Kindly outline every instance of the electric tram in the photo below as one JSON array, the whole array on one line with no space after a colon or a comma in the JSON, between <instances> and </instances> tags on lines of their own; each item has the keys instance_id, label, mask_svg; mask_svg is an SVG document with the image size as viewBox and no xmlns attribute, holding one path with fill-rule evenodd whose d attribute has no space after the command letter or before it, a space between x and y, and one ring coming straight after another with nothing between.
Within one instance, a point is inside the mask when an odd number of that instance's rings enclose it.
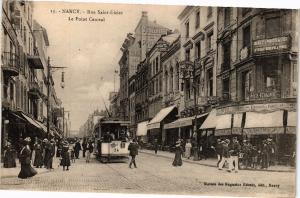
<instances>
[{"instance_id":1,"label":"electric tram","mask_svg":"<svg viewBox=\"0 0 300 198\"><path fill-rule=\"evenodd\" d=\"M130 122L119 119L117 118L105 117L101 119L97 123L94 128L96 151L96 155L100 162L105 163L115 161L121 161L128 160L129 153L128 149L129 143L129 138L127 133Z\"/></svg>"}]
</instances>

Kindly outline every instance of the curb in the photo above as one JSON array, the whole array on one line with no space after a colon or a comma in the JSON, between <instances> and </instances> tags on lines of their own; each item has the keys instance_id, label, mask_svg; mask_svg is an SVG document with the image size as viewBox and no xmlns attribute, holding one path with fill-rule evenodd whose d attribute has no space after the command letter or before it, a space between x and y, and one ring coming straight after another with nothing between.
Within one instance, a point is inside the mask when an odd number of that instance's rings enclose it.
<instances>
[{"instance_id":1,"label":"curb","mask_svg":"<svg viewBox=\"0 0 300 198\"><path fill-rule=\"evenodd\" d=\"M258 171L262 172L260 171L271 172L295 172L295 170L274 170L258 169L242 169L241 171L245 170L250 171ZM214 165L206 164L202 164L197 162L184 159L181 160L184 162L186 162L191 164L195 164L203 166L218 168ZM139 152L150 155L164 158L171 159L173 158L171 157L165 156L157 154L147 152L140 150Z\"/></svg>"}]
</instances>

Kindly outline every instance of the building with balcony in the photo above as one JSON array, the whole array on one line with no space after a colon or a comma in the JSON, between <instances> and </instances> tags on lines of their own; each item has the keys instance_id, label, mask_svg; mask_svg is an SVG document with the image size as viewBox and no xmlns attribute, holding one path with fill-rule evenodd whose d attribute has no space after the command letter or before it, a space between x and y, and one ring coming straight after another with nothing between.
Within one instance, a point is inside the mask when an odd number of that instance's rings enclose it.
<instances>
[{"instance_id":1,"label":"building with balcony","mask_svg":"<svg viewBox=\"0 0 300 198\"><path fill-rule=\"evenodd\" d=\"M296 30L299 26L299 20L298 11L294 10L272 9L240 8L218 8L218 36L217 93L219 100L219 105L216 109L216 115L224 118L224 125L216 125L215 136L223 136L235 134L251 140L253 144L260 144L262 140L267 138L272 137L281 152L289 153L293 151L295 142L292 137L296 132L296 115L297 81L298 71L297 67L298 55L298 35ZM291 148L285 147L292 144Z\"/></svg>"},{"instance_id":2,"label":"building with balcony","mask_svg":"<svg viewBox=\"0 0 300 198\"><path fill-rule=\"evenodd\" d=\"M39 39L35 36L37 31L44 32L34 28L32 15L33 11L33 2L27 1L6 0L2 2L2 27L1 64L2 96L1 94L2 104L2 131L1 145L5 145L8 140L14 145L18 145L19 139L29 136L33 139L36 137L42 138L47 137L54 137L54 133L47 134L47 128L42 122L43 113L41 109L42 99L45 99L43 88L45 84L44 79L39 77L40 73L44 77L43 70L45 65L42 61L42 57L38 48ZM47 36L45 30L43 37Z\"/></svg>"}]
</instances>

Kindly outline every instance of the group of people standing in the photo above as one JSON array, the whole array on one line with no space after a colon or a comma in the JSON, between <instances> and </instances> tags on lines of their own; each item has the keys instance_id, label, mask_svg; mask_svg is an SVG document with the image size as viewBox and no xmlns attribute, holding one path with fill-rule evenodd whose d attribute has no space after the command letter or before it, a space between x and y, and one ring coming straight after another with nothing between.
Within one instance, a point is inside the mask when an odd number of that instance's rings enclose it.
<instances>
[{"instance_id":1,"label":"group of people standing","mask_svg":"<svg viewBox=\"0 0 300 198\"><path fill-rule=\"evenodd\" d=\"M216 153L218 158L217 167L222 170L226 161L228 168L228 173L235 169L235 172L238 172L239 168L248 169L246 168L251 168L255 169L259 167L262 169L266 169L270 166L275 164L275 144L272 138L268 138L262 141L262 145L260 147L254 146L247 140L243 140L241 145L238 140L237 137L233 137L232 142L228 139L223 139L225 140L218 139L215 148Z\"/></svg>"},{"instance_id":2,"label":"group of people standing","mask_svg":"<svg viewBox=\"0 0 300 198\"><path fill-rule=\"evenodd\" d=\"M3 156L3 168L12 168L16 167L16 158L19 157L19 161L21 165L21 169L18 177L23 179L32 177L38 173L33 167L37 168L41 168L43 167L50 170L54 169L53 164L53 158L56 156L60 161L59 166L63 166L63 170L69 170L69 166L71 166L71 161L75 164L75 159L79 159L80 150L83 150L83 155L86 159L86 163L90 162L91 155L94 149L93 141L84 139L82 146L81 147L80 139L76 140L75 144L70 144L66 139L60 140L48 139L46 138L42 140L35 137L35 141L32 141L30 137L26 137L25 139L20 140L19 151L12 146L10 142L6 144Z\"/></svg>"}]
</instances>

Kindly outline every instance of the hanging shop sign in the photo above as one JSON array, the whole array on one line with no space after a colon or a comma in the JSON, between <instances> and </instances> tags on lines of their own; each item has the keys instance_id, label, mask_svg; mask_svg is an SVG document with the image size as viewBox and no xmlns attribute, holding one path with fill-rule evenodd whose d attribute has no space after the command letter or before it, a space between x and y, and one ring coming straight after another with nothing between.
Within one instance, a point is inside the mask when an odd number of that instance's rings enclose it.
<instances>
[{"instance_id":1,"label":"hanging shop sign","mask_svg":"<svg viewBox=\"0 0 300 198\"><path fill-rule=\"evenodd\" d=\"M255 40L253 43L253 53L256 54L263 54L269 52L276 52L289 49L290 45L290 37L288 36L282 36L280 37L273 38L267 39L263 39Z\"/></svg>"},{"instance_id":2,"label":"hanging shop sign","mask_svg":"<svg viewBox=\"0 0 300 198\"><path fill-rule=\"evenodd\" d=\"M257 104L238 106L232 106L219 109L217 109L217 115L230 114L236 113L251 112L271 111L282 110L295 111L296 109L296 103L268 103L266 104Z\"/></svg>"}]
</instances>

